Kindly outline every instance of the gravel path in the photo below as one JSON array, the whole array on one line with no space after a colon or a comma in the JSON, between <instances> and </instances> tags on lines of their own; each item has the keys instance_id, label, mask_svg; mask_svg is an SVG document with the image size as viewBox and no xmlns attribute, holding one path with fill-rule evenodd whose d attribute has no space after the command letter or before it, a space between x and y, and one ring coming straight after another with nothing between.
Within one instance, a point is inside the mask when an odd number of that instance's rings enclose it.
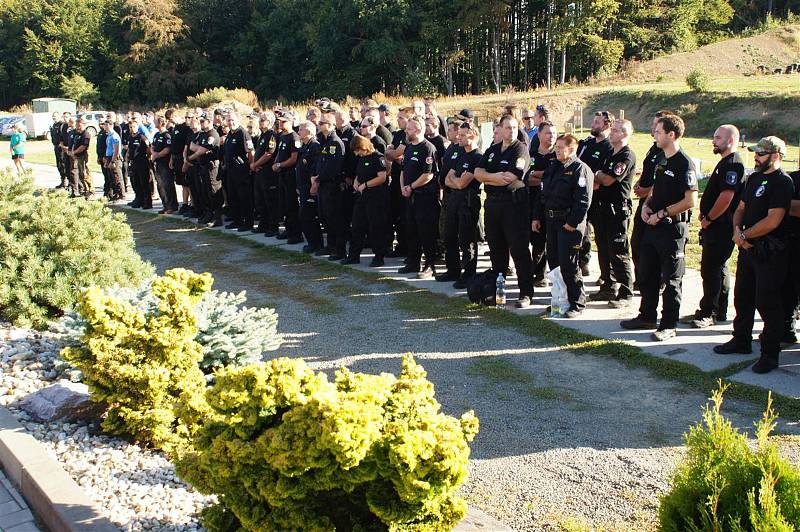
<instances>
[{"instance_id":1,"label":"gravel path","mask_svg":"<svg viewBox=\"0 0 800 532\"><path fill-rule=\"evenodd\" d=\"M274 306L280 315L279 330L287 339L278 354L305 357L314 367L326 370L342 366L365 372L399 371L401 353L411 351L424 363L445 411L455 416L472 407L481 421L481 431L473 446L471 474L463 491L469 502L518 530L558 530L583 523L616 530L654 530L658 498L667 488L670 471L680 456L681 436L699 417L706 395L605 358L548 350L533 343L530 337L474 319L450 319L425 312L422 317L406 310L408 297L392 286L368 283L356 275L346 272L332 274L311 264L299 264L268 257L262 250L208 231L198 231L146 215L128 212L140 253L161 271L173 267L187 267L214 274L215 288L230 291L247 290L249 304ZM726 411L736 425L748 429L760 414L758 404L726 402ZM800 454L794 439L784 444L784 452L796 463ZM797 429L782 421L778 429L791 432Z\"/></svg>"}]
</instances>

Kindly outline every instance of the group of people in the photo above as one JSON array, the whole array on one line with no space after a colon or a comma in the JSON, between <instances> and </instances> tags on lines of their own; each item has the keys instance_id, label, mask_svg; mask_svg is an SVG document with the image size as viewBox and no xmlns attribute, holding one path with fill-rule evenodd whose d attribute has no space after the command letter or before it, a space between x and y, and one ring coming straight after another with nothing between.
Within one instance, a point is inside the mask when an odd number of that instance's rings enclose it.
<instances>
[{"instance_id":1,"label":"group of people","mask_svg":"<svg viewBox=\"0 0 800 532\"><path fill-rule=\"evenodd\" d=\"M652 340L664 342L677 334L689 223L695 209L701 226L703 297L696 312L683 320L700 329L727 320L729 281L728 262L735 247L739 247L733 340L714 348L717 353L750 353L755 309L762 315L761 357L752 370L764 373L777 367L781 345L796 342L793 317L800 292L800 273L794 256L800 249L800 171L788 176L780 167L787 148L778 137L767 137L748 149L755 153L755 172L746 178L736 126L722 124L713 135L714 152L721 156L698 203L698 169L679 144L686 128L681 118L668 110L655 113L650 130L654 140L637 173L637 156L629 147L633 124L604 110L594 114L589 137L580 140L571 134L560 134L544 105L528 110L509 104L494 122L494 138L484 147L474 113L467 108L446 120L438 114L433 99L418 100L394 110L369 99L347 109L321 98L301 118L282 108L255 113L246 126L235 111L194 109L183 113L171 108L162 115L130 113L122 123L110 112L97 139L97 156L105 177L104 195L116 202L130 186L136 195L130 206L151 209L154 187L162 200L162 214L178 213L208 225L259 233L295 244L305 242L303 251L347 264L358 264L366 246L373 250L372 267L384 266L384 257L405 257L401 272L452 283L461 290L477 277L478 242L487 242L494 275L516 273L520 292L516 307L530 307L536 286L547 287L546 272L559 267L570 305L563 317L580 317L588 301L606 301L611 308L631 308L635 289L642 295L638 315L619 324L626 329L653 329ZM75 195L92 193L86 165L89 143L83 122L66 115L54 118L52 137L63 185ZM594 240L600 269L599 290L588 297L583 284ZM176 184L182 186L182 206L177 197Z\"/></svg>"}]
</instances>

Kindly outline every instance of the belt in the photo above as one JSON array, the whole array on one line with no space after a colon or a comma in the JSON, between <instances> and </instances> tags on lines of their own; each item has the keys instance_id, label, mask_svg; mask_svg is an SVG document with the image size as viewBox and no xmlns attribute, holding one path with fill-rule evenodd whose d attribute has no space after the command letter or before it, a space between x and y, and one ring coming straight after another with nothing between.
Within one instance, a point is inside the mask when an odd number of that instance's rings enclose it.
<instances>
[{"instance_id":1,"label":"belt","mask_svg":"<svg viewBox=\"0 0 800 532\"><path fill-rule=\"evenodd\" d=\"M563 218L567 216L571 211L571 209L555 210L548 209L544 211L548 218Z\"/></svg>"}]
</instances>

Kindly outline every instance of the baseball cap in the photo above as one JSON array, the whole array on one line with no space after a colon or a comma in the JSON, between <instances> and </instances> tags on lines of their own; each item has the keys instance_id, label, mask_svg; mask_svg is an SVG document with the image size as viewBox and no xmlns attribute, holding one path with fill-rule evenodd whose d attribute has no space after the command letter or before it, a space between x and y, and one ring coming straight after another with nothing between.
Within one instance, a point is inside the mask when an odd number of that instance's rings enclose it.
<instances>
[{"instance_id":1,"label":"baseball cap","mask_svg":"<svg viewBox=\"0 0 800 532\"><path fill-rule=\"evenodd\" d=\"M778 153L784 156L786 155L786 145L784 141L775 136L769 136L760 139L758 143L748 147L748 151L759 153Z\"/></svg>"},{"instance_id":2,"label":"baseball cap","mask_svg":"<svg viewBox=\"0 0 800 532\"><path fill-rule=\"evenodd\" d=\"M456 118L460 119L461 120L472 119L476 118L474 112L468 109L463 109L458 113L456 114Z\"/></svg>"},{"instance_id":3,"label":"baseball cap","mask_svg":"<svg viewBox=\"0 0 800 532\"><path fill-rule=\"evenodd\" d=\"M322 101L319 106L321 111L324 113L337 112L341 110L340 106L334 102L326 101Z\"/></svg>"},{"instance_id":4,"label":"baseball cap","mask_svg":"<svg viewBox=\"0 0 800 532\"><path fill-rule=\"evenodd\" d=\"M387 104L384 103L379 105L378 110L381 112L391 113L392 111L391 107Z\"/></svg>"},{"instance_id":5,"label":"baseball cap","mask_svg":"<svg viewBox=\"0 0 800 532\"><path fill-rule=\"evenodd\" d=\"M414 108L413 104L403 104L397 109L400 111L412 111L415 109Z\"/></svg>"},{"instance_id":6,"label":"baseball cap","mask_svg":"<svg viewBox=\"0 0 800 532\"><path fill-rule=\"evenodd\" d=\"M290 111L284 111L280 110L275 112L276 118L277 120L284 121L292 121L294 117Z\"/></svg>"}]
</instances>

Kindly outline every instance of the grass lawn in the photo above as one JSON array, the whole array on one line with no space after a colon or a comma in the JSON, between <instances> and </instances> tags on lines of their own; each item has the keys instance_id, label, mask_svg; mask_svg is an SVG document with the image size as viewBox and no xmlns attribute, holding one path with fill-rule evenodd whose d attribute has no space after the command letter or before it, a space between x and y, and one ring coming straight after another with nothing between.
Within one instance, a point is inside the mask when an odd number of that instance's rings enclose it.
<instances>
[{"instance_id":1,"label":"grass lawn","mask_svg":"<svg viewBox=\"0 0 800 532\"><path fill-rule=\"evenodd\" d=\"M25 161L37 164L46 164L55 166L55 158L52 143L47 140L28 140L25 144ZM97 163L95 148L95 140L93 137L89 149L89 169L92 171L100 171L100 167ZM0 138L0 160L11 160L10 147L9 139L5 138Z\"/></svg>"}]
</instances>

